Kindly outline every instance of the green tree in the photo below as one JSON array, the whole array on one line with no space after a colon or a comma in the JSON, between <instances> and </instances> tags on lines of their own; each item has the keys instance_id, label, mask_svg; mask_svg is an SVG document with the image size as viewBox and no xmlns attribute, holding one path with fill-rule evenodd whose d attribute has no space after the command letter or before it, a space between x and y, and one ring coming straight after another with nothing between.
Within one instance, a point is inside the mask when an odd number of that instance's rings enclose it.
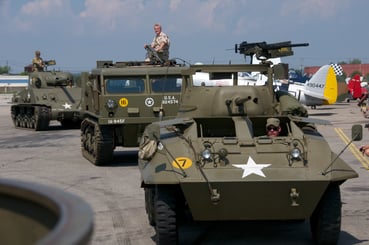
<instances>
[{"instance_id":1,"label":"green tree","mask_svg":"<svg viewBox=\"0 0 369 245\"><path fill-rule=\"evenodd\" d=\"M357 70L353 71L351 74L351 78L355 76L357 74L360 76L362 76L361 72Z\"/></svg>"},{"instance_id":2,"label":"green tree","mask_svg":"<svg viewBox=\"0 0 369 245\"><path fill-rule=\"evenodd\" d=\"M341 61L337 63L341 65L350 64L362 64L362 61L360 59L356 58L353 59L348 62L342 61ZM332 63L334 63L333 61Z\"/></svg>"},{"instance_id":3,"label":"green tree","mask_svg":"<svg viewBox=\"0 0 369 245\"><path fill-rule=\"evenodd\" d=\"M361 64L362 63L360 59L354 58L356 59L352 59L349 63L350 64Z\"/></svg>"},{"instance_id":4,"label":"green tree","mask_svg":"<svg viewBox=\"0 0 369 245\"><path fill-rule=\"evenodd\" d=\"M10 72L11 68L10 67L6 65L7 66L0 66L0 74L8 74Z\"/></svg>"},{"instance_id":5,"label":"green tree","mask_svg":"<svg viewBox=\"0 0 369 245\"><path fill-rule=\"evenodd\" d=\"M368 73L364 76L363 81L364 82L369 82L369 73Z\"/></svg>"}]
</instances>

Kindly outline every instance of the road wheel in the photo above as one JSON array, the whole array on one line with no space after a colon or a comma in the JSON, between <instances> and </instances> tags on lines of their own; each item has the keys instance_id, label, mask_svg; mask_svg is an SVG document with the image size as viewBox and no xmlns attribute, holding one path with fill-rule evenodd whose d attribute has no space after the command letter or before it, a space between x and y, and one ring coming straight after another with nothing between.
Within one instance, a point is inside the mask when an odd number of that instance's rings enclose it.
<instances>
[{"instance_id":1,"label":"road wheel","mask_svg":"<svg viewBox=\"0 0 369 245\"><path fill-rule=\"evenodd\" d=\"M157 244L164 245L168 244L173 245L178 244L178 237L177 216L176 207L177 209L176 200L176 194L173 187L169 186L157 186L156 191L155 201L155 205L154 205L156 213L155 212L156 234Z\"/></svg>"},{"instance_id":2,"label":"road wheel","mask_svg":"<svg viewBox=\"0 0 369 245\"><path fill-rule=\"evenodd\" d=\"M22 119L20 114L18 114L15 119L15 126L17 127L21 127L21 121Z\"/></svg>"},{"instance_id":3,"label":"road wheel","mask_svg":"<svg viewBox=\"0 0 369 245\"><path fill-rule=\"evenodd\" d=\"M112 162L114 149L113 134L111 128L98 125L94 120L90 119L85 119L81 125L81 140L82 152L83 156L96 166L101 166L106 164Z\"/></svg>"},{"instance_id":4,"label":"road wheel","mask_svg":"<svg viewBox=\"0 0 369 245\"><path fill-rule=\"evenodd\" d=\"M310 219L310 223L312 235L316 243L321 245L326 244L337 244L339 238L341 227L341 203L340 190L338 184L331 184L326 191L312 215Z\"/></svg>"},{"instance_id":5,"label":"road wheel","mask_svg":"<svg viewBox=\"0 0 369 245\"><path fill-rule=\"evenodd\" d=\"M50 119L49 114L50 116L50 110L48 107L42 106L35 106L34 109L35 125L35 131L39 131L48 130L49 126Z\"/></svg>"}]
</instances>

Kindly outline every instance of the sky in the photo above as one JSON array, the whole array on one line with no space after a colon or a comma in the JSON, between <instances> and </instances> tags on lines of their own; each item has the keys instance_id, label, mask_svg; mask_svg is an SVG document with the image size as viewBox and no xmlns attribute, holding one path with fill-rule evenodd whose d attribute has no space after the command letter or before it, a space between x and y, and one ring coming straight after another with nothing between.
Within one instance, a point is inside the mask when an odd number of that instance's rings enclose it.
<instances>
[{"instance_id":1,"label":"sky","mask_svg":"<svg viewBox=\"0 0 369 245\"><path fill-rule=\"evenodd\" d=\"M368 19L369 1L365 0L215 0L0 0L0 66L10 66L12 74L22 72L25 66L31 63L35 50L40 50L43 60L55 59L57 64L52 68L74 72L88 71L94 68L97 60L128 61L140 61L145 59L144 43L151 43L154 36L153 25L159 22L162 26L162 31L170 37L170 58L179 58L190 63L250 63L244 56L234 52L235 45L244 42L265 42L269 43L287 41L294 43L309 43L308 47L294 47L294 56L282 58L282 62L288 63L290 68L300 69L306 66L320 66L326 64L359 59L364 63L369 63L369 42Z\"/></svg>"}]
</instances>

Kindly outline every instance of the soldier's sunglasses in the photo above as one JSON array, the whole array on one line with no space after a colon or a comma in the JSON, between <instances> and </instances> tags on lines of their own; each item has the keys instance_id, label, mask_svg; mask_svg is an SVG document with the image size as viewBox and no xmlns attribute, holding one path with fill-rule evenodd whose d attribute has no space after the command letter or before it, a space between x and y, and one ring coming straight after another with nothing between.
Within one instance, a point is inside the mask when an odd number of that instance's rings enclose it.
<instances>
[{"instance_id":1,"label":"soldier's sunglasses","mask_svg":"<svg viewBox=\"0 0 369 245\"><path fill-rule=\"evenodd\" d=\"M270 131L277 131L278 129L279 128L272 126L267 127L267 130Z\"/></svg>"}]
</instances>

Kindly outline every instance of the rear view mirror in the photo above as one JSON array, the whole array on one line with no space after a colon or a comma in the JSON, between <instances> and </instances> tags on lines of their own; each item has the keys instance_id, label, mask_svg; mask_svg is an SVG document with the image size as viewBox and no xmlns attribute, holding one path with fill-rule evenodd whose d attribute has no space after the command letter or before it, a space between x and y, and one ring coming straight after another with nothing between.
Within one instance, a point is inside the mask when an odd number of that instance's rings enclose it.
<instances>
[{"instance_id":1,"label":"rear view mirror","mask_svg":"<svg viewBox=\"0 0 369 245\"><path fill-rule=\"evenodd\" d=\"M358 141L362 140L362 136L363 132L362 132L363 130L362 125L353 125L351 129L351 137L353 141Z\"/></svg>"}]
</instances>

